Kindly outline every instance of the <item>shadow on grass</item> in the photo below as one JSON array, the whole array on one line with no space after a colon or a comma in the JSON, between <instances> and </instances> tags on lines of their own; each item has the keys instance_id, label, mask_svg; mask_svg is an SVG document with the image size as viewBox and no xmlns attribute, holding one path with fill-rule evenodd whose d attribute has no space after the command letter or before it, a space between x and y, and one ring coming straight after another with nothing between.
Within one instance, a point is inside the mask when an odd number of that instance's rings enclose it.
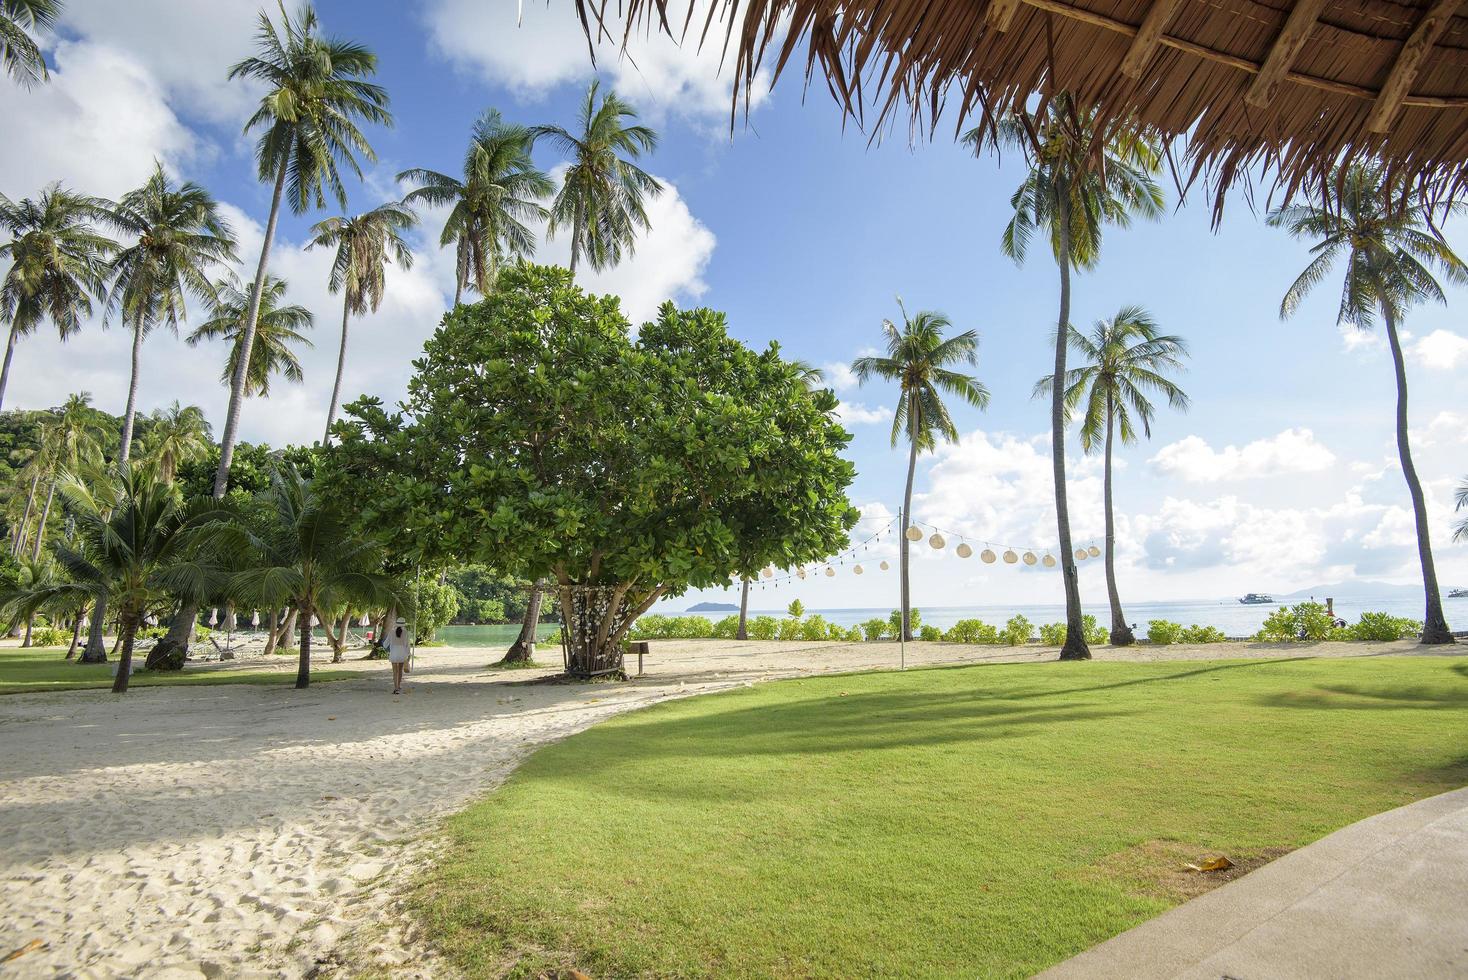
<instances>
[{"instance_id":1,"label":"shadow on grass","mask_svg":"<svg viewBox=\"0 0 1468 980\"><path fill-rule=\"evenodd\" d=\"M1460 710L1468 708L1468 689L1446 691L1424 687L1400 686L1320 685L1308 691L1282 692L1260 699L1260 703L1268 707L1318 709L1378 710Z\"/></svg>"}]
</instances>

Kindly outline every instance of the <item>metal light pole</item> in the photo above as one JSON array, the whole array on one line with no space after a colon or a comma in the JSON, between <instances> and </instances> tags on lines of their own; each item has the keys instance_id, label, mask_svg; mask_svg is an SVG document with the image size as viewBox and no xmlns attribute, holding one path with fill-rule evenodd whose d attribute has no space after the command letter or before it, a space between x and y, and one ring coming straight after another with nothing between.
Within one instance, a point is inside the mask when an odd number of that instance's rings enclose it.
<instances>
[{"instance_id":1,"label":"metal light pole","mask_svg":"<svg viewBox=\"0 0 1468 980\"><path fill-rule=\"evenodd\" d=\"M905 635L908 627L909 617L907 598L907 592L903 585L903 576L907 567L905 563L899 562L899 593L900 621L899 625L900 669L905 671ZM901 504L898 511L898 521L900 529L899 548L905 548L907 521Z\"/></svg>"}]
</instances>

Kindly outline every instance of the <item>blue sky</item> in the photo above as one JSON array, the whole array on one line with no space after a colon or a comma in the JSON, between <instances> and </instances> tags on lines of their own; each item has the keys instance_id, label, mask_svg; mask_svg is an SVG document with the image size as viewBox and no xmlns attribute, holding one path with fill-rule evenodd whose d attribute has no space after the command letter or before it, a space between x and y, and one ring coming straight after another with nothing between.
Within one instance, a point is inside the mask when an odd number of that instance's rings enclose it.
<instances>
[{"instance_id":1,"label":"blue sky","mask_svg":"<svg viewBox=\"0 0 1468 980\"><path fill-rule=\"evenodd\" d=\"M1049 363L1058 273L1042 248L1019 268L997 248L1022 161L970 155L951 140L953 120L935 141L909 145L904 126L876 145L840 117L822 87L804 94L794 73L729 133L727 81L717 75L717 56L638 38L632 64L603 51L602 73L663 135L649 167L671 187L652 213L655 227L632 262L586 281L591 288L620 293L630 314L643 317L664 297L726 310L734 333L755 346L777 339L787 354L829 367L853 434L854 500L877 519L899 503L905 457L887 446L893 390L851 387L838 368L875 343L899 293L911 309L938 309L982 336L980 376L994 394L988 411L956 410L964 441L923 460L915 516L983 540L1043 548L1055 541L1049 490L1048 410L1028 394ZM1150 442L1123 450L1117 480L1120 558L1127 592L1148 598L1201 597L1297 588L1353 576L1410 582L1416 574L1406 493L1393 457L1391 365L1380 337L1343 337L1334 322L1334 282L1287 322L1278 320L1279 297L1305 262L1305 247L1266 227L1239 195L1218 231L1201 196L1180 209L1171 186L1166 219L1108 233L1101 266L1075 279L1073 318L1080 325L1136 302L1193 347L1189 414L1161 411ZM0 80L0 116L13 136L0 151L0 191L19 198L57 177L95 194L120 195L159 157L175 174L207 184L227 206L251 263L268 202L239 129L258 93L223 78L228 65L249 51L255 2L73 0L50 51L56 74L50 87L25 93ZM454 170L472 119L489 105L522 122L570 121L592 69L569 0L527 4L521 28L509 0L432 0L418 5L329 1L318 5L325 26L377 50L398 125L371 134L381 160L351 193L354 210L400 194L391 176L410 165ZM1446 308L1418 308L1407 323L1413 419L1444 585L1468 583L1468 548L1448 542L1451 485L1468 474L1468 295L1457 290ZM438 216L429 213L414 270L391 273L383 312L355 324L346 388L396 398L451 289L451 265L435 246ZM325 292L326 255L299 248L314 214L283 221L277 271L319 319L306 384L245 408L244 435L277 443L315 439L329 394L340 306ZM115 412L125 398L125 336L90 328L66 347L41 334L21 344L9 405L41 407L80 387ZM922 604L1060 599L1057 577L956 559L950 551L917 562L914 587ZM218 423L224 407L218 348L190 349L163 333L148 340L142 406L195 401ZM887 603L891 578L818 575L792 592L814 606ZM1073 522L1081 539L1100 534L1099 461L1081 459L1072 444ZM1083 570L1083 589L1101 595L1100 567ZM564 242L549 242L541 254L553 261L566 255ZM1460 225L1449 238L1468 248Z\"/></svg>"}]
</instances>

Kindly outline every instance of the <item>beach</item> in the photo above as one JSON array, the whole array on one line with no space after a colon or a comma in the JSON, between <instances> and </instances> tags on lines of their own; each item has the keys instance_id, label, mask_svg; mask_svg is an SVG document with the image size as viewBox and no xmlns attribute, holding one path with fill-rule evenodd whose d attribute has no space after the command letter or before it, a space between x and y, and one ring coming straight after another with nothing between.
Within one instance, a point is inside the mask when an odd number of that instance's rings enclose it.
<instances>
[{"instance_id":1,"label":"beach","mask_svg":"<svg viewBox=\"0 0 1468 980\"><path fill-rule=\"evenodd\" d=\"M484 648L423 648L404 696L392 697L385 663L348 660L361 677L296 689L247 685L137 689L123 698L92 691L0 697L0 728L7 745L0 795L6 846L0 860L0 954L38 944L6 966L12 976L146 977L299 976L389 967L402 976L438 976L434 959L395 904L412 875L431 855L438 820L500 784L529 752L615 714L657 702L782 677L898 666L897 643L656 641L642 676L626 683L568 684L544 682L556 670L491 671ZM1096 649L1099 660L1196 660L1251 657L1435 655L1408 640L1395 643L1244 644ZM906 649L906 665L1054 660L1055 649L912 643ZM260 659L188 670L261 670ZM294 672L295 657L282 657L271 669ZM559 661L559 649L542 647L542 659Z\"/></svg>"}]
</instances>

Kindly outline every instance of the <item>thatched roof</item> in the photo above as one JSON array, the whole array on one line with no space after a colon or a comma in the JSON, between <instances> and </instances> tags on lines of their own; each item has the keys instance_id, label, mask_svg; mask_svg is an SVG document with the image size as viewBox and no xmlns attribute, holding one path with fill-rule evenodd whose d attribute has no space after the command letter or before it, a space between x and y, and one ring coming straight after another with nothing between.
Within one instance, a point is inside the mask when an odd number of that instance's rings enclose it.
<instances>
[{"instance_id":1,"label":"thatched roof","mask_svg":"<svg viewBox=\"0 0 1468 980\"><path fill-rule=\"evenodd\" d=\"M588 30L618 32L653 25L691 44L724 46L745 94L761 66L780 74L803 50L807 80L824 80L839 103L864 125L878 126L909 110L917 124L931 130L946 111L958 126L985 125L1037 93L1068 91L1081 103L1095 105L1106 119L1131 120L1156 129L1169 143L1187 136L1183 184L1204 173L1220 193L1249 168L1264 164L1289 191L1315 181L1334 163L1377 154L1395 174L1431 188L1434 198L1464 191L1468 175L1468 0L712 0L709 21L686 22L687 0L575 0Z\"/></svg>"}]
</instances>

